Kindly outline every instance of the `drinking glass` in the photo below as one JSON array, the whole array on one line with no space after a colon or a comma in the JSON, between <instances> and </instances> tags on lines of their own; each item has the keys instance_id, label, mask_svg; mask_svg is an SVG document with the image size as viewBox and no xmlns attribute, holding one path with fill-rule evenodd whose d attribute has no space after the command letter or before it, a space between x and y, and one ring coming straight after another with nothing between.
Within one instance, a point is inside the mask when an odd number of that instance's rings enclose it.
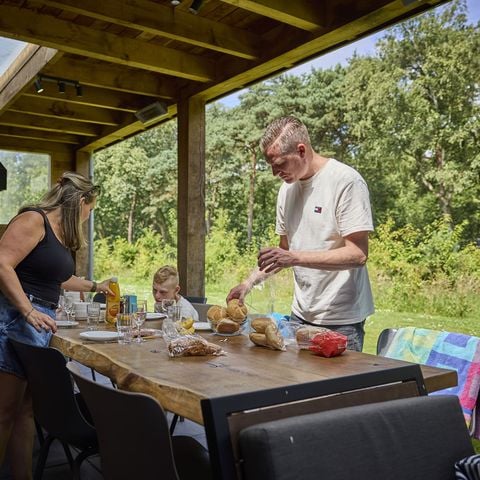
<instances>
[{"instance_id":1,"label":"drinking glass","mask_svg":"<svg viewBox=\"0 0 480 480\"><path fill-rule=\"evenodd\" d=\"M118 344L129 344L132 342L133 324L132 315L129 314L119 313L116 318L118 318L116 322L118 335Z\"/></svg>"},{"instance_id":2,"label":"drinking glass","mask_svg":"<svg viewBox=\"0 0 480 480\"><path fill-rule=\"evenodd\" d=\"M168 308L176 305L176 303L175 299L163 299L161 303L163 313L168 314Z\"/></svg>"},{"instance_id":3,"label":"drinking glass","mask_svg":"<svg viewBox=\"0 0 480 480\"><path fill-rule=\"evenodd\" d=\"M137 327L137 334L136 343L140 343L144 342L141 336L141 327L144 323L146 319L147 309L147 300L137 300L137 311L133 314L133 318L134 322Z\"/></svg>"},{"instance_id":4,"label":"drinking glass","mask_svg":"<svg viewBox=\"0 0 480 480\"><path fill-rule=\"evenodd\" d=\"M99 321L100 315L100 303L96 302L90 302L92 303L87 303L87 329L90 330L97 330L98 328Z\"/></svg>"},{"instance_id":5,"label":"drinking glass","mask_svg":"<svg viewBox=\"0 0 480 480\"><path fill-rule=\"evenodd\" d=\"M67 321L70 321L71 317L74 313L74 304L73 300L69 297L65 296L64 298L64 302L63 309L65 312L67 316Z\"/></svg>"}]
</instances>

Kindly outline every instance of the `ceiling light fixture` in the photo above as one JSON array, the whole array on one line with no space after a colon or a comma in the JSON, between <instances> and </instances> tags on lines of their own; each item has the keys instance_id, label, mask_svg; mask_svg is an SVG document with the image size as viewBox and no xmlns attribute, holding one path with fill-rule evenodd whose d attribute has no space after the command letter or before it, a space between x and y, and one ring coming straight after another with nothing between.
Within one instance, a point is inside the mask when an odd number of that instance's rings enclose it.
<instances>
[{"instance_id":1,"label":"ceiling light fixture","mask_svg":"<svg viewBox=\"0 0 480 480\"><path fill-rule=\"evenodd\" d=\"M182 2L179 0L171 0L171 5L173 6L177 6Z\"/></svg>"},{"instance_id":2,"label":"ceiling light fixture","mask_svg":"<svg viewBox=\"0 0 480 480\"><path fill-rule=\"evenodd\" d=\"M193 14L197 14L201 7L203 3L203 0L193 0L190 7L189 6L189 11Z\"/></svg>"},{"instance_id":3,"label":"ceiling light fixture","mask_svg":"<svg viewBox=\"0 0 480 480\"><path fill-rule=\"evenodd\" d=\"M70 86L74 87L76 91L76 95L79 97L83 96L83 88L81 84L77 81L63 78L38 74L34 82L35 89L37 93L41 93L45 91L44 84L45 82L49 82L56 83L58 88L58 92L62 94L66 94L66 86Z\"/></svg>"},{"instance_id":4,"label":"ceiling light fixture","mask_svg":"<svg viewBox=\"0 0 480 480\"><path fill-rule=\"evenodd\" d=\"M157 101L135 112L136 117L141 123L146 124L158 119L163 116L168 112L168 107L166 103Z\"/></svg>"}]
</instances>

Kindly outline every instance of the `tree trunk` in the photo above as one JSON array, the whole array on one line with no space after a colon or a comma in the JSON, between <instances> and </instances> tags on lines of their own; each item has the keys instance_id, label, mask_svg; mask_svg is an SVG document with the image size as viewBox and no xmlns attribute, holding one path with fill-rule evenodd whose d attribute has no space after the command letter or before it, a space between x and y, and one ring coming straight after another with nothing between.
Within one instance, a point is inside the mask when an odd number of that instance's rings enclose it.
<instances>
[{"instance_id":1,"label":"tree trunk","mask_svg":"<svg viewBox=\"0 0 480 480\"><path fill-rule=\"evenodd\" d=\"M253 233L254 206L255 183L256 175L256 171L257 157L255 147L250 147L249 149L251 153L251 168L249 178L249 188L248 201L247 224L247 241L250 245L252 239Z\"/></svg>"}]
</instances>

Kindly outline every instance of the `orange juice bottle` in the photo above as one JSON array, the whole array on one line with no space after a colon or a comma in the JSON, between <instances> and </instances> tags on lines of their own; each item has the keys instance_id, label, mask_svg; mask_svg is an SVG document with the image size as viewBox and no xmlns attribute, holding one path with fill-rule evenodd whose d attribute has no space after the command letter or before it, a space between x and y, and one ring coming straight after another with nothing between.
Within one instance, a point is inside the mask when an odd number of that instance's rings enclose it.
<instances>
[{"instance_id":1,"label":"orange juice bottle","mask_svg":"<svg viewBox=\"0 0 480 480\"><path fill-rule=\"evenodd\" d=\"M109 286L110 290L115 294L113 295L107 295L106 302L106 322L113 325L116 323L116 318L118 313L120 313L120 290L117 277L112 277L110 281Z\"/></svg>"}]
</instances>

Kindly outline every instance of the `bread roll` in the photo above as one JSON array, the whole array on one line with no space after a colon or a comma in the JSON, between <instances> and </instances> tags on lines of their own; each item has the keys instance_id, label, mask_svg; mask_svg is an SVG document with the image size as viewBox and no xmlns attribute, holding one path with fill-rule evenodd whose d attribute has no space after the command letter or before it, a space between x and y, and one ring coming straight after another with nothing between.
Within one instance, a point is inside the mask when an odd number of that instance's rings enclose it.
<instances>
[{"instance_id":1,"label":"bread roll","mask_svg":"<svg viewBox=\"0 0 480 480\"><path fill-rule=\"evenodd\" d=\"M221 319L216 325L216 331L219 333L224 333L229 334L237 332L240 328L240 325L236 322L230 319Z\"/></svg>"},{"instance_id":2,"label":"bread roll","mask_svg":"<svg viewBox=\"0 0 480 480\"><path fill-rule=\"evenodd\" d=\"M273 349L280 350L286 350L283 337L279 332L276 325L268 325L265 330L266 342L267 346Z\"/></svg>"},{"instance_id":3,"label":"bread roll","mask_svg":"<svg viewBox=\"0 0 480 480\"><path fill-rule=\"evenodd\" d=\"M218 322L220 319L225 318L227 317L227 313L225 308L219 305L213 305L208 309L207 313L207 317L210 321L214 322Z\"/></svg>"},{"instance_id":4,"label":"bread roll","mask_svg":"<svg viewBox=\"0 0 480 480\"><path fill-rule=\"evenodd\" d=\"M246 318L248 311L247 307L244 305L240 305L238 299L233 299L228 302L227 307L227 316L231 319L237 322L242 322Z\"/></svg>"},{"instance_id":5,"label":"bread roll","mask_svg":"<svg viewBox=\"0 0 480 480\"><path fill-rule=\"evenodd\" d=\"M268 325L276 325L273 319L272 319L268 317L260 317L253 319L251 322L251 326L256 332L261 333L265 333L265 330Z\"/></svg>"},{"instance_id":6,"label":"bread roll","mask_svg":"<svg viewBox=\"0 0 480 480\"><path fill-rule=\"evenodd\" d=\"M301 326L303 327L298 328L296 332L296 340L299 346L304 346L308 347L310 341L316 334L324 332L329 330L323 327L305 326Z\"/></svg>"},{"instance_id":7,"label":"bread roll","mask_svg":"<svg viewBox=\"0 0 480 480\"><path fill-rule=\"evenodd\" d=\"M262 333L253 332L249 334L249 336L250 340L255 344L261 346L267 346L267 342L266 335Z\"/></svg>"}]
</instances>

